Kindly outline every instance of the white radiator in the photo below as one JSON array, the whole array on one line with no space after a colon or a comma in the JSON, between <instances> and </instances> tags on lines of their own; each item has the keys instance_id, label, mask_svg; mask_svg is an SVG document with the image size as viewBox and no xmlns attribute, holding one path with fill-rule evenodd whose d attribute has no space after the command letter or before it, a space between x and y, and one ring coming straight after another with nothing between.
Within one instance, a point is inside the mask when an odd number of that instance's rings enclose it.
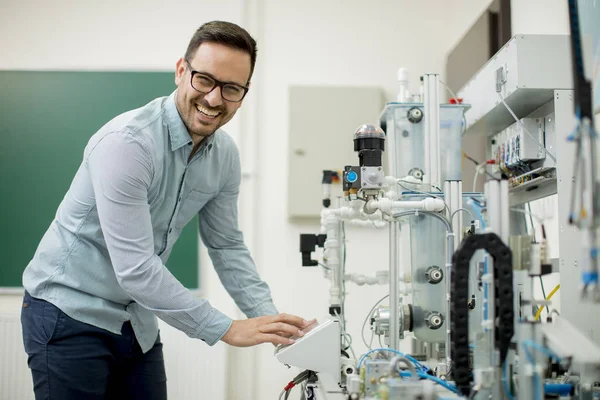
<instances>
[{"instance_id":1,"label":"white radiator","mask_svg":"<svg viewBox=\"0 0 600 400\"><path fill-rule=\"evenodd\" d=\"M27 357L23 347L20 319L18 314L0 314L0 400L34 400L32 381L30 371L27 366ZM0 297L0 301L4 300L4 297Z\"/></svg>"},{"instance_id":2,"label":"white radiator","mask_svg":"<svg viewBox=\"0 0 600 400\"><path fill-rule=\"evenodd\" d=\"M182 332L160 321L160 333L163 344L165 363L167 378L168 398L172 400L196 400L203 399L226 400L226 377L227 347L222 341L211 347L198 339L191 339Z\"/></svg>"},{"instance_id":3,"label":"white radiator","mask_svg":"<svg viewBox=\"0 0 600 400\"><path fill-rule=\"evenodd\" d=\"M161 338L163 345L167 378L168 398L172 400L220 399L226 399L226 371L227 347L221 342L211 348L199 340L189 338L181 332L160 321ZM23 347L19 314L20 310L20 299L12 296L0 296L0 302L4 303L0 315L0 400L33 400L32 380L30 372L27 366L27 357ZM6 312L7 302L11 303L11 312Z\"/></svg>"}]
</instances>

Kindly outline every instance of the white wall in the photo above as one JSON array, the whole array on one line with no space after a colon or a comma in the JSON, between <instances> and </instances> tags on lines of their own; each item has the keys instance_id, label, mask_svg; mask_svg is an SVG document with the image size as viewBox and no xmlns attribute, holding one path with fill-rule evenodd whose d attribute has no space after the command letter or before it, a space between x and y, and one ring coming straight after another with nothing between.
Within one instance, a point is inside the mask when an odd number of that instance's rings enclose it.
<instances>
[{"instance_id":1,"label":"white wall","mask_svg":"<svg viewBox=\"0 0 600 400\"><path fill-rule=\"evenodd\" d=\"M558 0L511 0L511 28L513 35L520 34L569 34L568 5L568 1Z\"/></svg>"},{"instance_id":2,"label":"white wall","mask_svg":"<svg viewBox=\"0 0 600 400\"><path fill-rule=\"evenodd\" d=\"M132 0L126 2L117 0L93 1L61 0L50 2L42 2L34 0L3 0L0 4L0 29L3 35L0 39L0 46L3 50L3 55L0 59L0 69L75 69L108 70L153 70L168 71L173 70L178 57L184 53L191 35L201 23L215 19L224 19L240 23L242 18L242 0L205 1L179 0L173 2Z\"/></svg>"}]
</instances>

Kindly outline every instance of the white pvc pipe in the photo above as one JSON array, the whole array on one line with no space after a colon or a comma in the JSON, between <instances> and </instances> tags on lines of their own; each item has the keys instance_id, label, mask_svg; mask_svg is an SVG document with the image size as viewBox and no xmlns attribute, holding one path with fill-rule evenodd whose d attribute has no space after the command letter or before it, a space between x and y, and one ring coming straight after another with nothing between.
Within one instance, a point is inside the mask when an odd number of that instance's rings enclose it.
<instances>
[{"instance_id":1,"label":"white pvc pipe","mask_svg":"<svg viewBox=\"0 0 600 400\"><path fill-rule=\"evenodd\" d=\"M392 213L392 210L413 210L439 212L443 210L445 206L443 199L433 198L428 198L416 201L394 201L383 197L382 199L369 201L366 207L371 211L379 210L388 214Z\"/></svg>"},{"instance_id":2,"label":"white pvc pipe","mask_svg":"<svg viewBox=\"0 0 600 400\"><path fill-rule=\"evenodd\" d=\"M341 288L339 284L341 271L339 252L340 248L340 239L338 234L340 222L333 214L322 213L321 227L321 231L327 233L327 238L324 244L323 258L326 265L329 269L332 283L329 290L330 294L329 302L331 306L337 306L341 305Z\"/></svg>"},{"instance_id":3,"label":"white pvc pipe","mask_svg":"<svg viewBox=\"0 0 600 400\"><path fill-rule=\"evenodd\" d=\"M390 307L389 330L390 349L399 350L399 295L398 291L399 287L399 264L398 237L399 227L397 221L391 221L389 225L389 297Z\"/></svg>"},{"instance_id":4,"label":"white pvc pipe","mask_svg":"<svg viewBox=\"0 0 600 400\"><path fill-rule=\"evenodd\" d=\"M381 285L389 283L389 273L386 269L382 271L377 271L374 276L367 276L362 274L358 274L354 273L346 274L344 278L348 281L352 282L360 286L365 285ZM409 284L406 280L406 276L404 274L400 274L399 279L399 284ZM399 289L401 292L409 290L411 289L404 288Z\"/></svg>"},{"instance_id":5,"label":"white pvc pipe","mask_svg":"<svg viewBox=\"0 0 600 400\"><path fill-rule=\"evenodd\" d=\"M383 221L382 213L376 212L372 214L366 214L362 208L365 203L362 201L360 201L360 209L353 203L350 207L346 206L338 208L332 209L330 208L321 210L321 222L323 226L323 220L332 217L336 219L334 220L345 221L355 220L360 221Z\"/></svg>"},{"instance_id":6,"label":"white pvc pipe","mask_svg":"<svg viewBox=\"0 0 600 400\"><path fill-rule=\"evenodd\" d=\"M429 96L428 95L428 88L427 75L425 75L423 84L424 88L424 94L423 98L424 108L424 156L425 168L423 180L425 184L434 184L432 180L431 160L432 158L431 150L433 147L432 142L429 113L430 113L430 106L428 103Z\"/></svg>"},{"instance_id":7,"label":"white pvc pipe","mask_svg":"<svg viewBox=\"0 0 600 400\"><path fill-rule=\"evenodd\" d=\"M370 227L374 228L379 229L385 228L387 226L387 222L385 221L369 220L347 220L346 223L347 223L354 226L365 227Z\"/></svg>"}]
</instances>

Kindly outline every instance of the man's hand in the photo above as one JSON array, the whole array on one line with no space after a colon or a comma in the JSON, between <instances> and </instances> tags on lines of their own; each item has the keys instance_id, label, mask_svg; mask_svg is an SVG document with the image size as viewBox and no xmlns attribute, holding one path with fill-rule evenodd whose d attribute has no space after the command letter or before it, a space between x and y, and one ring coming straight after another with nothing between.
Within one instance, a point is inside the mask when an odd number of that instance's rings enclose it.
<instances>
[{"instance_id":1,"label":"man's hand","mask_svg":"<svg viewBox=\"0 0 600 400\"><path fill-rule=\"evenodd\" d=\"M307 321L297 316L286 314L279 314L272 316L264 316L242 320L234 320L230 328L221 340L230 345L240 347L246 347L264 343L272 343L275 345L283 344L284 345L294 343L290 336L295 336L300 337L304 335L303 329L316 321Z\"/></svg>"}]
</instances>

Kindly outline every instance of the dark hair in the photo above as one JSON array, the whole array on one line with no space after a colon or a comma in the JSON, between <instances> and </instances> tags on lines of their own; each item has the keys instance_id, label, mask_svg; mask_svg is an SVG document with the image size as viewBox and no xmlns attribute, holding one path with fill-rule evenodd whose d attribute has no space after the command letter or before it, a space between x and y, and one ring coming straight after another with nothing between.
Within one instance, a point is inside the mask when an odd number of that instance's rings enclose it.
<instances>
[{"instance_id":1,"label":"dark hair","mask_svg":"<svg viewBox=\"0 0 600 400\"><path fill-rule=\"evenodd\" d=\"M191 60L202 43L209 42L221 44L236 49L243 51L249 54L251 58L251 69L248 81L249 82L254 70L257 54L256 42L246 30L237 25L230 22L222 21L211 21L200 26L191 39L185 54L186 60Z\"/></svg>"}]
</instances>

